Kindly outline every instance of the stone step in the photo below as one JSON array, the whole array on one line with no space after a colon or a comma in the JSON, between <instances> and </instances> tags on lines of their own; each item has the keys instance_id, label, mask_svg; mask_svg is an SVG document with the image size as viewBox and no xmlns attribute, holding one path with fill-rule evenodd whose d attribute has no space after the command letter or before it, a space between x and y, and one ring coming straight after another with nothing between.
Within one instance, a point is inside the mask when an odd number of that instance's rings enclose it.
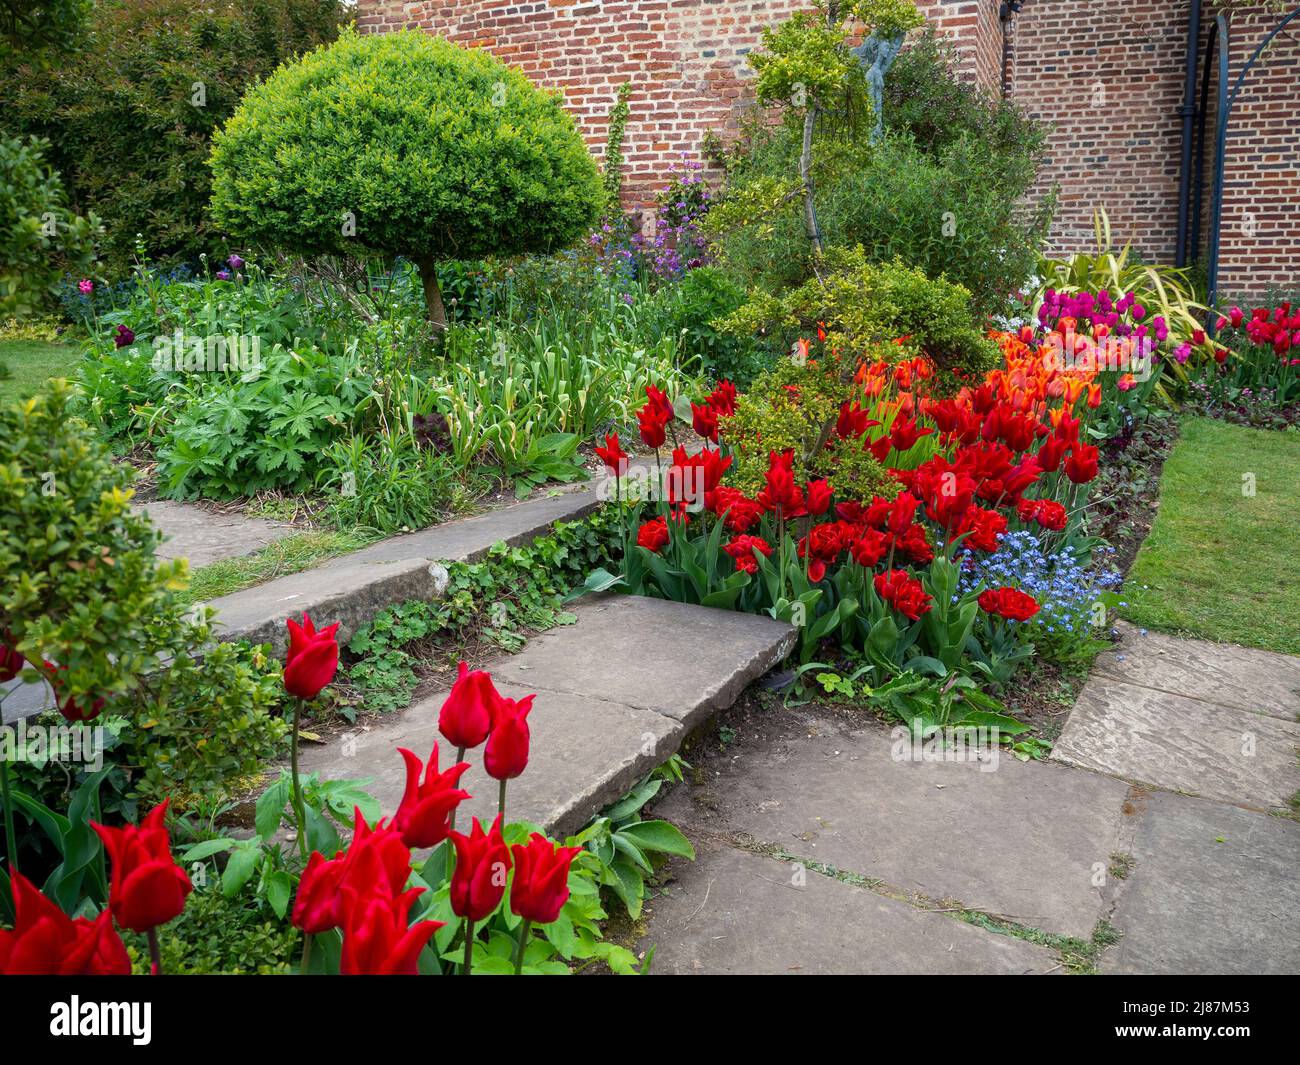
<instances>
[{"instance_id":1,"label":"stone step","mask_svg":"<svg viewBox=\"0 0 1300 1065\"><path fill-rule=\"evenodd\" d=\"M271 643L277 655L287 647L286 618L307 612L316 618L340 623L339 642L346 642L358 629L388 605L412 599L435 599L446 587L445 563L478 561L499 541L515 547L547 534L557 522L576 520L594 511L599 501L594 491L568 491L412 533L388 538L300 573L289 575L208 602L218 613L218 629L221 639Z\"/></svg>"},{"instance_id":2,"label":"stone step","mask_svg":"<svg viewBox=\"0 0 1300 1065\"><path fill-rule=\"evenodd\" d=\"M576 623L545 632L516 655L486 665L504 696L537 695L529 719L531 738L530 763L524 774L508 784L507 819L531 821L560 836L577 830L678 749L690 730L708 715L730 705L745 687L782 661L795 644L795 629L771 618L631 596L600 595L575 603ZM325 779L373 778L367 789L377 797L386 815L393 814L404 790L405 769L396 748L407 747L426 760L438 735L436 718L447 693L442 692L323 746L306 748L301 757L302 770ZM497 784L482 771L482 747L465 755L473 767L461 781L474 798L462 806L461 827L474 815L489 821L497 808ZM440 743L441 766L445 769L456 753Z\"/></svg>"},{"instance_id":3,"label":"stone step","mask_svg":"<svg viewBox=\"0 0 1300 1065\"><path fill-rule=\"evenodd\" d=\"M192 570L226 559L244 556L259 550L280 539L294 534L296 530L289 525L235 513L225 513L196 504L157 499L131 508L145 514L163 535L164 540L155 554L164 559L187 558Z\"/></svg>"},{"instance_id":4,"label":"stone step","mask_svg":"<svg viewBox=\"0 0 1300 1065\"><path fill-rule=\"evenodd\" d=\"M270 643L277 657L287 649L286 619L307 612L317 620L340 622L339 639L344 642L385 607L408 600L438 598L446 588L446 562L477 562L499 541L516 547L548 534L557 522L577 520L592 512L600 503L596 490L570 490L408 534L388 538L300 573L284 576L207 602L218 612L215 628L220 639ZM9 723L53 707L47 685L25 685L16 680L4 686L3 721ZM183 523L190 522L190 540L195 543L195 526L205 520L193 515L200 508L186 508L183 518L170 509L163 512L174 536L161 553L172 558L182 545ZM266 530L257 529L249 552L265 545Z\"/></svg>"}]
</instances>

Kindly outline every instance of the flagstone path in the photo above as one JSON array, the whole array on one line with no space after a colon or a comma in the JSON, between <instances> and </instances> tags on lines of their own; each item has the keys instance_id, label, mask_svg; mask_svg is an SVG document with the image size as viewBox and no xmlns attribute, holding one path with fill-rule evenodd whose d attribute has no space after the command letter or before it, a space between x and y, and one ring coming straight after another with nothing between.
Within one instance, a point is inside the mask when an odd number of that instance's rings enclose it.
<instances>
[{"instance_id":1,"label":"flagstone path","mask_svg":"<svg viewBox=\"0 0 1300 1065\"><path fill-rule=\"evenodd\" d=\"M655 946L655 969L671 973L890 972L1062 972L1083 967L1121 973L1300 973L1300 824L1281 815L1299 787L1300 661L1284 656L1124 629L1119 647L1101 657L1062 735L1054 761L1022 763L1000 754L962 762L924 761L901 738L867 717L848 720L810 709L751 712L728 722L729 745L699 758L693 783L675 788L652 812L677 824L698 845L696 862L674 861L660 897L649 903L640 949Z\"/></svg>"}]
</instances>

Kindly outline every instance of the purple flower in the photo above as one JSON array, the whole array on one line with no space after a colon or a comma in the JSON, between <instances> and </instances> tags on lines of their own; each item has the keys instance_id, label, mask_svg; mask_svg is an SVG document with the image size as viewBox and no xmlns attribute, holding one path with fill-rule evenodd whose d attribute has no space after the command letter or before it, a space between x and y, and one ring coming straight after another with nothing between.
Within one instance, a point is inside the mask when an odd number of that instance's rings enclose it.
<instances>
[{"instance_id":1,"label":"purple flower","mask_svg":"<svg viewBox=\"0 0 1300 1065\"><path fill-rule=\"evenodd\" d=\"M244 266L244 261L238 254L231 254L227 260L227 263L232 270L239 270Z\"/></svg>"},{"instance_id":2,"label":"purple flower","mask_svg":"<svg viewBox=\"0 0 1300 1065\"><path fill-rule=\"evenodd\" d=\"M116 328L113 338L115 346L118 349L131 345L135 339L135 335L132 330L124 325L119 324Z\"/></svg>"},{"instance_id":3,"label":"purple flower","mask_svg":"<svg viewBox=\"0 0 1300 1065\"><path fill-rule=\"evenodd\" d=\"M231 274L225 269L217 271L215 276L217 280L224 281L230 280Z\"/></svg>"},{"instance_id":4,"label":"purple flower","mask_svg":"<svg viewBox=\"0 0 1300 1065\"><path fill-rule=\"evenodd\" d=\"M79 291L84 295L89 295L93 292L94 286L93 280L83 279L78 282Z\"/></svg>"}]
</instances>

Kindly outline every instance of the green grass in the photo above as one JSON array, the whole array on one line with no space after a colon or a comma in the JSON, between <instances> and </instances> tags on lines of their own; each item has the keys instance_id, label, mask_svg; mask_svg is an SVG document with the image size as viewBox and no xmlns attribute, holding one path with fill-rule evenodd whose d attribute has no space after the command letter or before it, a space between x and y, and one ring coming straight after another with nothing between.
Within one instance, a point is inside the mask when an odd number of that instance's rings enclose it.
<instances>
[{"instance_id":1,"label":"green grass","mask_svg":"<svg viewBox=\"0 0 1300 1065\"><path fill-rule=\"evenodd\" d=\"M1300 434L1265 431L1197 418L1184 420L1180 438L1162 472L1158 515L1125 583L1126 616L1135 623L1152 628L1300 655L1300 612L1295 609L1300 560L1294 541L1300 509Z\"/></svg>"},{"instance_id":2,"label":"green grass","mask_svg":"<svg viewBox=\"0 0 1300 1065\"><path fill-rule=\"evenodd\" d=\"M42 341L8 340L0 342L0 364L9 369L9 376L0 378L0 402L25 398L41 388L50 377L70 377L79 358L77 346Z\"/></svg>"},{"instance_id":3,"label":"green grass","mask_svg":"<svg viewBox=\"0 0 1300 1065\"><path fill-rule=\"evenodd\" d=\"M185 603L205 602L275 578L303 571L336 556L361 548L375 539L350 532L332 532L325 531L294 534L276 541L249 555L218 561L192 571L190 587L178 597Z\"/></svg>"}]
</instances>

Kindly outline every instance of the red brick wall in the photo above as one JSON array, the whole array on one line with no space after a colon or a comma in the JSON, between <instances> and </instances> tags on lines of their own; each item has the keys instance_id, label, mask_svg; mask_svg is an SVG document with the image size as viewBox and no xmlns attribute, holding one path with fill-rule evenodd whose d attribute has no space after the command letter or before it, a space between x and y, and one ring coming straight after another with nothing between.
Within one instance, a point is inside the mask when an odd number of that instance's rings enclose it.
<instances>
[{"instance_id":1,"label":"red brick wall","mask_svg":"<svg viewBox=\"0 0 1300 1065\"><path fill-rule=\"evenodd\" d=\"M358 0L358 23L367 32L419 27L466 45L487 47L541 84L562 89L595 154L602 154L616 89L627 80L633 85L625 143L625 183L629 204L651 204L673 160L697 153L705 131L732 131L749 103L747 54L758 45L760 29L808 5L794 0ZM1092 208L1106 205L1117 240L1130 241L1149 261L1172 262L1175 253L1187 0L1026 0L1011 26L1010 90L1013 98L1055 126L1039 191L1060 184L1060 205L1051 236L1053 251L1072 251L1090 246ZM1300 243L1294 239L1300 176L1296 115L1300 113L1299 46L1294 39L1281 39L1248 84L1235 108L1225 202L1221 289L1260 292L1269 285L1300 285ZM921 0L918 6L958 50L962 75L995 93L1001 84L1003 39L998 0ZM1249 11L1234 18L1233 75L1273 18Z\"/></svg>"},{"instance_id":2,"label":"red brick wall","mask_svg":"<svg viewBox=\"0 0 1300 1065\"><path fill-rule=\"evenodd\" d=\"M486 47L542 85L562 89L595 154L603 154L610 112L619 85L630 80L633 86L625 138L625 187L630 204L652 204L670 165L684 153L695 157L706 129L726 135L751 103L746 83L752 75L745 56L759 45L761 29L809 5L799 0L476 0L409 2L399 0L359 0L358 25L370 32L419 27L465 45ZM989 8L996 26L996 3L991 0L931 0L921 5L941 31L952 35L967 74L996 86L1001 43L988 44Z\"/></svg>"}]
</instances>

